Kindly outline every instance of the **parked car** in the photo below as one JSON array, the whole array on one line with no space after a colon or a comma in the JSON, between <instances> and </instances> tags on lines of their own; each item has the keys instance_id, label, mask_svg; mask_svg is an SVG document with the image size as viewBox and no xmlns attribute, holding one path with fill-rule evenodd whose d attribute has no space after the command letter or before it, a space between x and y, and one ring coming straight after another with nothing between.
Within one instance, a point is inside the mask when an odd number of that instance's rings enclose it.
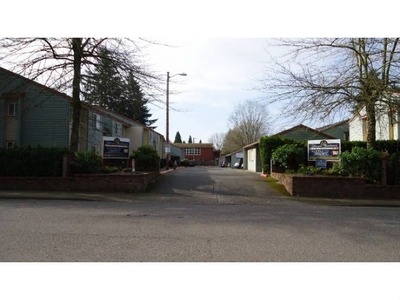
<instances>
[{"instance_id":1,"label":"parked car","mask_svg":"<svg viewBox=\"0 0 400 300\"><path fill-rule=\"evenodd\" d=\"M243 168L243 158L240 158L239 162L236 162L234 165L234 167L238 169Z\"/></svg>"}]
</instances>

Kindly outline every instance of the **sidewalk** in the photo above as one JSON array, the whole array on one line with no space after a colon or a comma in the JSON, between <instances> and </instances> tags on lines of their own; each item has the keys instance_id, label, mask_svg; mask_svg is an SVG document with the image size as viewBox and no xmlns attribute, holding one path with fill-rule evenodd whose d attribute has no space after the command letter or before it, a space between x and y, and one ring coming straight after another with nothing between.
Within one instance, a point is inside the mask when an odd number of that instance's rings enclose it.
<instances>
[{"instance_id":1,"label":"sidewalk","mask_svg":"<svg viewBox=\"0 0 400 300\"><path fill-rule=\"evenodd\" d=\"M12 200L16 199L35 200L63 200L86 201L102 201L125 202L131 202L135 197L135 193L103 193L81 192L58 192L52 191L48 192L44 191L5 191L1 190L0 193L0 199L7 199Z\"/></svg>"},{"instance_id":2,"label":"sidewalk","mask_svg":"<svg viewBox=\"0 0 400 300\"><path fill-rule=\"evenodd\" d=\"M145 202L160 201L160 195L153 195L150 193L102 193L80 192L58 192L22 191L0 190L0 202L2 199L13 200L17 199L34 200L61 200L84 201L100 201L123 202ZM400 207L400 200L384 200L350 199L336 199L314 198L310 198L286 196L274 196L274 200L278 200L301 202L306 204L334 206L355 206L378 207ZM257 201L257 205L263 205L262 202ZM169 201L161 195L164 200L162 202ZM236 204L233 200L230 204ZM267 206L267 201L265 203Z\"/></svg>"}]
</instances>

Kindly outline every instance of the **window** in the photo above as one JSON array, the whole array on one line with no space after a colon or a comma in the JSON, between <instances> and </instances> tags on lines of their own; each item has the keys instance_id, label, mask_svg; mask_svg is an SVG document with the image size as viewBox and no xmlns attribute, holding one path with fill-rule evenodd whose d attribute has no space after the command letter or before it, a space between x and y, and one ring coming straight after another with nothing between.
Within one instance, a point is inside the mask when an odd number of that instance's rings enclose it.
<instances>
[{"instance_id":1,"label":"window","mask_svg":"<svg viewBox=\"0 0 400 300\"><path fill-rule=\"evenodd\" d=\"M8 115L11 116L17 116L18 112L18 104L16 103L9 103L8 108Z\"/></svg>"},{"instance_id":2,"label":"window","mask_svg":"<svg viewBox=\"0 0 400 300\"><path fill-rule=\"evenodd\" d=\"M121 123L119 123L115 122L114 125L114 129L113 136L120 137L122 137L122 128L123 128Z\"/></svg>"},{"instance_id":3,"label":"window","mask_svg":"<svg viewBox=\"0 0 400 300\"><path fill-rule=\"evenodd\" d=\"M199 148L185 148L185 155L200 155L201 153L201 149Z\"/></svg>"},{"instance_id":4,"label":"window","mask_svg":"<svg viewBox=\"0 0 400 300\"><path fill-rule=\"evenodd\" d=\"M95 129L100 130L101 128L101 120L100 115L94 114L95 124Z\"/></svg>"},{"instance_id":5,"label":"window","mask_svg":"<svg viewBox=\"0 0 400 300\"><path fill-rule=\"evenodd\" d=\"M6 142L6 147L7 149L11 149L16 147L16 141L10 140Z\"/></svg>"}]
</instances>

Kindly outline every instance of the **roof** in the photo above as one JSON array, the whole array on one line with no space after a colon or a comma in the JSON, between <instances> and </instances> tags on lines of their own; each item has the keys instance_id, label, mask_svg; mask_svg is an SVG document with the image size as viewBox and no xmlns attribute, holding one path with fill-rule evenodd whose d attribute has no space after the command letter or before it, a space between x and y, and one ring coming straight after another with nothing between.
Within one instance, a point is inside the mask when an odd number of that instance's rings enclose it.
<instances>
[{"instance_id":1,"label":"roof","mask_svg":"<svg viewBox=\"0 0 400 300\"><path fill-rule=\"evenodd\" d=\"M305 140L309 139L313 137L313 135L322 137L328 139L334 139L334 137L323 132L315 129L313 129L305 125L301 124L298 125L273 135L271 136L282 136L293 139L300 140ZM301 132L303 132L303 135L301 135ZM306 135L309 133L311 135Z\"/></svg>"},{"instance_id":2,"label":"roof","mask_svg":"<svg viewBox=\"0 0 400 300\"><path fill-rule=\"evenodd\" d=\"M256 147L260 142L261 141L257 141L257 142L252 143L244 146L243 149L247 149Z\"/></svg>"},{"instance_id":3,"label":"roof","mask_svg":"<svg viewBox=\"0 0 400 300\"><path fill-rule=\"evenodd\" d=\"M4 68L0 67L0 72L6 73L7 75L11 76L18 77L22 80L29 83L30 84L36 85L38 87L46 90L57 95L65 98L65 99L70 101L72 98L66 94L64 93L62 93L52 88L48 87L33 80L27 78L19 74L13 72Z\"/></svg>"},{"instance_id":4,"label":"roof","mask_svg":"<svg viewBox=\"0 0 400 300\"><path fill-rule=\"evenodd\" d=\"M97 106L91 104L83 101L81 101L82 105L92 109L100 113L110 116L115 119L119 120L121 122L125 125L129 125L136 124L148 129L152 131L161 136L164 136L154 130L155 129L150 128L143 124L125 116L108 110L104 108ZM6 73L9 76L19 77L22 80L28 83L28 84L32 84L38 87L46 90L54 94L62 97L68 101L72 103L72 97L58 91L52 88L48 87L33 80L27 78L21 75L0 67L0 72Z\"/></svg>"},{"instance_id":5,"label":"roof","mask_svg":"<svg viewBox=\"0 0 400 300\"><path fill-rule=\"evenodd\" d=\"M242 153L243 152L243 148L241 149L228 154L223 155L225 156L231 156L238 153Z\"/></svg>"},{"instance_id":6,"label":"roof","mask_svg":"<svg viewBox=\"0 0 400 300\"><path fill-rule=\"evenodd\" d=\"M349 123L350 119L345 119L347 120L340 121L332 124L326 125L322 127L316 128L317 131L321 131L323 132L332 128L335 127L347 124Z\"/></svg>"},{"instance_id":7,"label":"roof","mask_svg":"<svg viewBox=\"0 0 400 300\"><path fill-rule=\"evenodd\" d=\"M213 143L171 143L175 146L181 148L214 148L214 147Z\"/></svg>"}]
</instances>

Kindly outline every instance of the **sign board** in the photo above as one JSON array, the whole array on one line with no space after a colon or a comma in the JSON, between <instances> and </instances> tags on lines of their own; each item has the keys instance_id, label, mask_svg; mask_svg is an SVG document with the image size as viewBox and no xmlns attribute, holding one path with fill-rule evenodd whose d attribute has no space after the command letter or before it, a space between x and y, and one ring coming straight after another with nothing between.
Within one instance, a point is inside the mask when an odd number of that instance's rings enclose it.
<instances>
[{"instance_id":1,"label":"sign board","mask_svg":"<svg viewBox=\"0 0 400 300\"><path fill-rule=\"evenodd\" d=\"M330 161L340 161L339 156L341 152L341 139L328 139L326 140L308 140L308 160L311 161L323 160Z\"/></svg>"},{"instance_id":2,"label":"sign board","mask_svg":"<svg viewBox=\"0 0 400 300\"><path fill-rule=\"evenodd\" d=\"M327 161L325 160L316 160L315 163L315 167L319 169L327 169Z\"/></svg>"},{"instance_id":3,"label":"sign board","mask_svg":"<svg viewBox=\"0 0 400 300\"><path fill-rule=\"evenodd\" d=\"M103 158L106 159L128 159L129 157L129 149L130 139L125 138L113 137L103 137Z\"/></svg>"}]
</instances>

